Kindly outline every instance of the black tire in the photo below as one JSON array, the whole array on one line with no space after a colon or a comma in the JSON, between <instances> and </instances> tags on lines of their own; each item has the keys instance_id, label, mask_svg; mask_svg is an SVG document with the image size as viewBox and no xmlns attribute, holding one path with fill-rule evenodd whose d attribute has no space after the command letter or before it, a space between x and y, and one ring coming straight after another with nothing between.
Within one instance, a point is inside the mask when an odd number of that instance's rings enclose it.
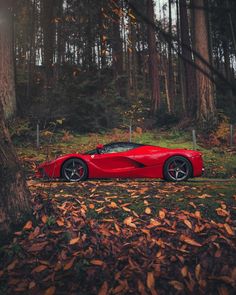
<instances>
[{"instance_id":1,"label":"black tire","mask_svg":"<svg viewBox=\"0 0 236 295\"><path fill-rule=\"evenodd\" d=\"M182 156L173 156L166 161L164 167L164 176L165 180L170 181L178 182L183 181L185 181L192 176L193 172L192 166L188 159Z\"/></svg>"},{"instance_id":2,"label":"black tire","mask_svg":"<svg viewBox=\"0 0 236 295\"><path fill-rule=\"evenodd\" d=\"M75 182L82 181L88 178L88 169L86 164L83 160L75 158L71 158L64 163L61 170L61 174L62 178L68 180L66 181Z\"/></svg>"}]
</instances>

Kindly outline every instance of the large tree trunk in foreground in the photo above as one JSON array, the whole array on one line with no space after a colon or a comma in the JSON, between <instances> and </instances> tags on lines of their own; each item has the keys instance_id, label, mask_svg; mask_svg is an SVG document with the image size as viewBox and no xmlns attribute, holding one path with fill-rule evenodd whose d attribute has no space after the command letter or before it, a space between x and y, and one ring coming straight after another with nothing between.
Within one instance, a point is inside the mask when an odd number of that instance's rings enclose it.
<instances>
[{"instance_id":1,"label":"large tree trunk in foreground","mask_svg":"<svg viewBox=\"0 0 236 295\"><path fill-rule=\"evenodd\" d=\"M0 55L1 59L0 70L0 98L3 108L4 115L6 119L10 118L15 114L16 110L16 101L15 92L13 62L13 37L11 27L12 29L12 22L9 17L9 13L4 14L3 6L5 1L0 0L1 24L0 22Z\"/></svg>"},{"instance_id":2,"label":"large tree trunk in foreground","mask_svg":"<svg viewBox=\"0 0 236 295\"><path fill-rule=\"evenodd\" d=\"M201 60L195 55L195 63L198 68L196 72L198 97L198 104L197 113L198 121L202 124L208 124L214 123L215 117L214 87L211 79L212 73L208 66ZM195 9L193 14L194 18L194 41L195 49L207 63L210 63L209 48L208 30L205 11L204 9ZM199 6L204 8L204 0L193 0L193 7Z\"/></svg>"},{"instance_id":3,"label":"large tree trunk in foreground","mask_svg":"<svg viewBox=\"0 0 236 295\"><path fill-rule=\"evenodd\" d=\"M14 93L13 73L12 60L13 59L11 43L11 34L6 35L4 24L0 23L0 67L0 236L4 233L10 232L12 226L17 225L22 219L26 213L30 212L29 199L29 192L26 186L22 172L7 129L5 125L3 107L2 102L7 102L8 98ZM0 1L0 10L6 9L2 4L3 1ZM2 39L6 43L3 46ZM3 47L9 49L3 51Z\"/></svg>"}]
</instances>

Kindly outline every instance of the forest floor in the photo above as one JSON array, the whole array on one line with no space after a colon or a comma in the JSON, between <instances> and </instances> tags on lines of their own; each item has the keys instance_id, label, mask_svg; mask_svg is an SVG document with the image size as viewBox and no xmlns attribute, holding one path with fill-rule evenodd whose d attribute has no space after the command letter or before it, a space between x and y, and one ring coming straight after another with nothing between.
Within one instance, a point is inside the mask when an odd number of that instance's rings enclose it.
<instances>
[{"instance_id":1,"label":"forest floor","mask_svg":"<svg viewBox=\"0 0 236 295\"><path fill-rule=\"evenodd\" d=\"M126 140L128 135L118 131L110 134L82 136L67 134L57 135L48 146L46 139L40 150L36 150L29 142L16 142L18 153L28 177L28 185L32 193L33 218L28 218L22 227L15 232L13 239L0 248L0 294L79 294L83 295L96 294L102 295L107 294L217 294L221 295L236 294L236 241L235 237L236 223L236 207L235 154L222 150L199 148L204 154L208 178L227 178L231 181L204 180L173 183L155 180L96 180L77 183L38 181L32 178L32 170L38 162L45 160L46 153L51 157L56 154L93 148L98 143ZM186 134L157 133L135 134L134 141L165 146L191 148L192 144Z\"/></svg>"}]
</instances>

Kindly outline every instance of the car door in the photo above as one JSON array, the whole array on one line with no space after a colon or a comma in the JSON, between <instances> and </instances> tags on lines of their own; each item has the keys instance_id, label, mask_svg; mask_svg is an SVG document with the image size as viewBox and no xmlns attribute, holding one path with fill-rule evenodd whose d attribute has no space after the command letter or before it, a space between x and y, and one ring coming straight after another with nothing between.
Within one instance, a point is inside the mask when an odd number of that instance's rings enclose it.
<instances>
[{"instance_id":1,"label":"car door","mask_svg":"<svg viewBox=\"0 0 236 295\"><path fill-rule=\"evenodd\" d=\"M91 157L90 161L96 168L100 170L103 175L105 171L105 175L110 177L115 176L113 177L118 177L123 176L124 173L137 167L137 163L131 159L129 157L130 151L132 150L132 146L127 144L122 143L124 144L113 144L105 146L104 147L100 154L91 155Z\"/></svg>"}]
</instances>

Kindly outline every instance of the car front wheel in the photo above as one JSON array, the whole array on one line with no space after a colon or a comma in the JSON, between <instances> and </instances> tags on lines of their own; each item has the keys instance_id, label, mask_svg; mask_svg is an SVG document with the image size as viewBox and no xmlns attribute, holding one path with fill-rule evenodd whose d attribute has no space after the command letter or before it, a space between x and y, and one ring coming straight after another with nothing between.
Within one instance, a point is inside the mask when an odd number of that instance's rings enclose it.
<instances>
[{"instance_id":1,"label":"car front wheel","mask_svg":"<svg viewBox=\"0 0 236 295\"><path fill-rule=\"evenodd\" d=\"M179 182L180 181L184 181L188 179L188 178L192 176L192 166L188 159L184 157L180 156L173 156L167 160L164 166L164 178L169 181Z\"/></svg>"},{"instance_id":2,"label":"car front wheel","mask_svg":"<svg viewBox=\"0 0 236 295\"><path fill-rule=\"evenodd\" d=\"M68 160L63 164L61 173L63 178L71 182L76 182L81 181L86 179L88 175L88 170L87 166L84 161L74 158Z\"/></svg>"}]
</instances>

